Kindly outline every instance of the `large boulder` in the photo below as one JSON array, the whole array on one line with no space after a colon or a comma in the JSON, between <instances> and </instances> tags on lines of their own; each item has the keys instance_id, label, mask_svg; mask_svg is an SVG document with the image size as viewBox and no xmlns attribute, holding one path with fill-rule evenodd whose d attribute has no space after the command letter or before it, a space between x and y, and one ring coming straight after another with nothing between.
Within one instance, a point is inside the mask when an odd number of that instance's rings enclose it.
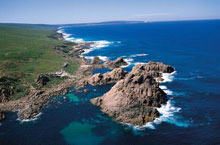
<instances>
[{"instance_id":1,"label":"large boulder","mask_svg":"<svg viewBox=\"0 0 220 145\"><path fill-rule=\"evenodd\" d=\"M103 74L99 73L92 75L94 76L89 77L88 82L89 84L94 86L99 85L105 85L110 83L114 83L122 79L126 76L128 72L123 70L122 68L116 68L114 69L110 72L105 73Z\"/></svg>"},{"instance_id":2,"label":"large boulder","mask_svg":"<svg viewBox=\"0 0 220 145\"><path fill-rule=\"evenodd\" d=\"M160 63L155 63L151 62L147 64L142 64L136 65L128 75L123 79L117 82L111 89L111 90L102 96L90 100L92 104L101 107L101 111L112 117L117 121L127 123L134 125L143 125L159 117L159 113L156 108L161 106L161 104L165 104L167 100L167 97L164 91L159 88L159 84L154 78L159 76L163 73L169 73L175 71L170 66Z\"/></svg>"},{"instance_id":3,"label":"large boulder","mask_svg":"<svg viewBox=\"0 0 220 145\"><path fill-rule=\"evenodd\" d=\"M107 68L114 69L115 68L119 68L119 67L128 65L128 63L122 58L117 58L116 60L112 61L107 61L103 63L103 66Z\"/></svg>"}]
</instances>

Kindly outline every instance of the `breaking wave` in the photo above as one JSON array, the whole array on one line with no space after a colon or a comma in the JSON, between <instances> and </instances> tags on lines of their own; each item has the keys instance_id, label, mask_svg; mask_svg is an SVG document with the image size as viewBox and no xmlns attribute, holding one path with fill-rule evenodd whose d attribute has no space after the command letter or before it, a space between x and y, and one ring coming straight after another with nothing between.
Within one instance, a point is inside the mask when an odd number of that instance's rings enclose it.
<instances>
[{"instance_id":1,"label":"breaking wave","mask_svg":"<svg viewBox=\"0 0 220 145\"><path fill-rule=\"evenodd\" d=\"M109 57L105 56L97 56L95 57L99 57L102 61L106 61L109 60ZM85 56L86 59L92 60L95 56L89 56Z\"/></svg>"},{"instance_id":2,"label":"breaking wave","mask_svg":"<svg viewBox=\"0 0 220 145\"><path fill-rule=\"evenodd\" d=\"M141 54L136 54L129 56L132 57L136 57L143 56L147 56L149 54L145 54L143 53Z\"/></svg>"},{"instance_id":3,"label":"breaking wave","mask_svg":"<svg viewBox=\"0 0 220 145\"><path fill-rule=\"evenodd\" d=\"M176 73L176 71L175 71L171 73L162 73L162 77L163 81L160 81L160 83L171 82L174 80L174 76Z\"/></svg>"},{"instance_id":4,"label":"breaking wave","mask_svg":"<svg viewBox=\"0 0 220 145\"><path fill-rule=\"evenodd\" d=\"M16 120L20 121L20 123L28 122L32 121L36 121L42 114L41 111L40 113L36 115L33 119L26 119L20 120L19 118Z\"/></svg>"}]
</instances>

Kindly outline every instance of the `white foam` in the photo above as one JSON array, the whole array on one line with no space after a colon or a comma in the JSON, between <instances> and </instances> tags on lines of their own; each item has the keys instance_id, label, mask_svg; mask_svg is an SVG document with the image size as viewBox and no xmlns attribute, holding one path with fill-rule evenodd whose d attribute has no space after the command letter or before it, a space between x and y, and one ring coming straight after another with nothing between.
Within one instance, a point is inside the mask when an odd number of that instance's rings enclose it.
<instances>
[{"instance_id":1,"label":"white foam","mask_svg":"<svg viewBox=\"0 0 220 145\"><path fill-rule=\"evenodd\" d=\"M64 31L62 28L63 27L59 27L57 31L57 33L62 33L63 35L64 40L77 43L81 42L85 42L84 41L83 39L77 39L73 37L72 38L72 34L69 34L65 32Z\"/></svg>"},{"instance_id":2,"label":"white foam","mask_svg":"<svg viewBox=\"0 0 220 145\"><path fill-rule=\"evenodd\" d=\"M147 54L141 53L143 54L136 54L129 56L132 57L145 56L149 55Z\"/></svg>"},{"instance_id":3,"label":"white foam","mask_svg":"<svg viewBox=\"0 0 220 145\"><path fill-rule=\"evenodd\" d=\"M137 62L135 63L134 64L134 65L141 64L146 64L148 63L141 62Z\"/></svg>"},{"instance_id":4,"label":"white foam","mask_svg":"<svg viewBox=\"0 0 220 145\"><path fill-rule=\"evenodd\" d=\"M169 90L166 86L158 86L168 95L173 95L173 91Z\"/></svg>"},{"instance_id":5,"label":"white foam","mask_svg":"<svg viewBox=\"0 0 220 145\"><path fill-rule=\"evenodd\" d=\"M83 56L85 54L87 54L92 51L94 50L91 49L84 49L84 52L80 55Z\"/></svg>"},{"instance_id":6,"label":"white foam","mask_svg":"<svg viewBox=\"0 0 220 145\"><path fill-rule=\"evenodd\" d=\"M110 59L106 56L98 56L102 61L106 61Z\"/></svg>"},{"instance_id":7,"label":"white foam","mask_svg":"<svg viewBox=\"0 0 220 145\"><path fill-rule=\"evenodd\" d=\"M95 57L93 56L84 56L86 59L91 60Z\"/></svg>"},{"instance_id":8,"label":"white foam","mask_svg":"<svg viewBox=\"0 0 220 145\"><path fill-rule=\"evenodd\" d=\"M106 47L107 47L114 42L110 42L105 40L100 40L102 41L91 41L95 43L93 44L91 44L89 49L84 49L84 52L80 55L84 56L82 55L87 54L90 52L94 50L99 49Z\"/></svg>"},{"instance_id":9,"label":"white foam","mask_svg":"<svg viewBox=\"0 0 220 145\"><path fill-rule=\"evenodd\" d=\"M158 112L162 115L160 117L154 120L155 125L156 124L160 124L161 122L165 122L176 125L176 126L181 127L188 127L189 125L190 124L186 121L183 121L178 118L178 117L174 115L181 110L181 108L175 107L172 102L172 100L168 100L166 104L161 106L160 108L157 108Z\"/></svg>"},{"instance_id":10,"label":"white foam","mask_svg":"<svg viewBox=\"0 0 220 145\"><path fill-rule=\"evenodd\" d=\"M175 71L171 73L162 73L162 77L163 81L160 81L160 83L171 82L173 81L174 77L174 76L176 73L176 71Z\"/></svg>"},{"instance_id":11,"label":"white foam","mask_svg":"<svg viewBox=\"0 0 220 145\"><path fill-rule=\"evenodd\" d=\"M33 119L26 119L20 120L19 118L16 120L20 121L20 123L28 122L37 120L42 114L41 111L40 113L36 115Z\"/></svg>"},{"instance_id":12,"label":"white foam","mask_svg":"<svg viewBox=\"0 0 220 145\"><path fill-rule=\"evenodd\" d=\"M110 59L106 56L96 56L98 57L103 61L106 61ZM92 60L95 56L83 56L87 59Z\"/></svg>"},{"instance_id":13,"label":"white foam","mask_svg":"<svg viewBox=\"0 0 220 145\"><path fill-rule=\"evenodd\" d=\"M184 122L178 121L179 120L175 117L175 113L179 112L181 109L182 108L175 107L172 102L172 100L168 100L166 104L162 104L160 108L157 108L158 112L160 113L160 117L155 119L153 122L147 122L145 125L141 126L133 126L130 124L126 123L127 126L128 124L128 126L133 128L137 130L144 130L145 128L152 129L156 129L156 125L158 125L162 123L163 122L165 122L173 124L180 127L188 127L188 124Z\"/></svg>"},{"instance_id":14,"label":"white foam","mask_svg":"<svg viewBox=\"0 0 220 145\"><path fill-rule=\"evenodd\" d=\"M161 88L159 89L165 90L163 89L167 89L167 87L162 85L158 86Z\"/></svg>"},{"instance_id":15,"label":"white foam","mask_svg":"<svg viewBox=\"0 0 220 145\"><path fill-rule=\"evenodd\" d=\"M99 41L95 41L93 42L95 43L90 46L95 49L100 48L107 47L113 42L110 42L105 40L101 40Z\"/></svg>"},{"instance_id":16,"label":"white foam","mask_svg":"<svg viewBox=\"0 0 220 145\"><path fill-rule=\"evenodd\" d=\"M143 126L144 128L155 129L156 129L156 128L153 123L154 122L149 122L144 125Z\"/></svg>"},{"instance_id":17,"label":"white foam","mask_svg":"<svg viewBox=\"0 0 220 145\"><path fill-rule=\"evenodd\" d=\"M61 29L59 29L58 28L57 33L63 33L63 30Z\"/></svg>"},{"instance_id":18,"label":"white foam","mask_svg":"<svg viewBox=\"0 0 220 145\"><path fill-rule=\"evenodd\" d=\"M81 55L81 57L85 54L87 54L92 51L96 49L100 49L106 47L107 47L111 44L114 43L106 40L101 40L99 41L86 41L89 42L94 42L94 44L91 44L89 49L84 49L84 51ZM57 31L57 33L62 33L63 35L64 40L72 42L79 43L86 42L83 39L79 38L75 38L71 35L73 34L68 34L65 32L64 31L60 26ZM103 56L99 56L102 58L99 58L104 60L102 61L108 60L108 58ZM118 40L117 44L119 42Z\"/></svg>"}]
</instances>

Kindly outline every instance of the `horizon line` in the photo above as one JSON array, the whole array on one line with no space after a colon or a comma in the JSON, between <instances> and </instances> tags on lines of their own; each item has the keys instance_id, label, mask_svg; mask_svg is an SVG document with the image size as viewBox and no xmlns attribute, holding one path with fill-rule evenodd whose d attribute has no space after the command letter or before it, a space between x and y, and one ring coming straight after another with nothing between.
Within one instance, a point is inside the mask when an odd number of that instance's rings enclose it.
<instances>
[{"instance_id":1,"label":"horizon line","mask_svg":"<svg viewBox=\"0 0 220 145\"><path fill-rule=\"evenodd\" d=\"M21 23L11 22L0 22L0 24L21 24L26 25L24 24L35 25L48 25L52 26L57 25L73 25L88 24L96 24L108 22L131 22L148 23L163 22L174 22L189 21L209 21L220 20L220 18L213 19L211 18L209 19L190 19L174 20L165 20L149 21L145 21L139 20L141 21L135 20L137 21L129 20L114 20L104 21L90 22L74 23L64 23L56 24L40 23L27 23L29 22L25 23L27 22L22 23L21 21Z\"/></svg>"}]
</instances>

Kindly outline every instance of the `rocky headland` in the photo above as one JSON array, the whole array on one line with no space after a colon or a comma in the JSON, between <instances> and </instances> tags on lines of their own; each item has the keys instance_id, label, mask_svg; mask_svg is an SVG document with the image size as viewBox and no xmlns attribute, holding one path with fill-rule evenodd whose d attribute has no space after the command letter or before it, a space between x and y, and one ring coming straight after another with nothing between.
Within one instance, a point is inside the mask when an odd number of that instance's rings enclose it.
<instances>
[{"instance_id":1,"label":"rocky headland","mask_svg":"<svg viewBox=\"0 0 220 145\"><path fill-rule=\"evenodd\" d=\"M111 90L102 96L97 98L91 99L91 103L101 108L101 111L114 118L115 121L132 124L133 125L143 125L159 117L159 113L156 108L161 106L161 104L165 104L167 100L167 97L164 91L159 88L159 83L155 80L162 77L162 73L170 73L174 71L174 68L168 65L162 63L150 62L146 64L139 64L133 67L132 71L126 75L124 79L122 79L115 84L111 89Z\"/></svg>"}]
</instances>

